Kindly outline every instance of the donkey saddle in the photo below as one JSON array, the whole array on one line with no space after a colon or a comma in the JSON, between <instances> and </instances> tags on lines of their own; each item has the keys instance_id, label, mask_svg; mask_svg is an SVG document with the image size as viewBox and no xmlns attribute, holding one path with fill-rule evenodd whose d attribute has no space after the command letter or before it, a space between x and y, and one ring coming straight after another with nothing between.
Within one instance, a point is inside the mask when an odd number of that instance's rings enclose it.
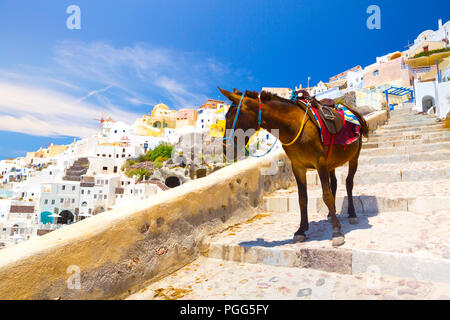
<instances>
[{"instance_id":1,"label":"donkey saddle","mask_svg":"<svg viewBox=\"0 0 450 320\"><path fill-rule=\"evenodd\" d=\"M334 135L338 133L342 130L343 126L343 119L336 109L335 110L335 105L334 100L328 99L323 99L317 103L318 107L319 114L322 120L325 124L330 133Z\"/></svg>"},{"instance_id":2,"label":"donkey saddle","mask_svg":"<svg viewBox=\"0 0 450 320\"><path fill-rule=\"evenodd\" d=\"M302 99L310 101L312 104L318 111L320 117L325 124L329 132L334 135L340 132L343 127L343 119L337 111L335 107L335 100L326 98L319 101L314 97L311 97L306 90L297 90L295 99ZM320 127L320 124L315 121L316 125Z\"/></svg>"}]
</instances>

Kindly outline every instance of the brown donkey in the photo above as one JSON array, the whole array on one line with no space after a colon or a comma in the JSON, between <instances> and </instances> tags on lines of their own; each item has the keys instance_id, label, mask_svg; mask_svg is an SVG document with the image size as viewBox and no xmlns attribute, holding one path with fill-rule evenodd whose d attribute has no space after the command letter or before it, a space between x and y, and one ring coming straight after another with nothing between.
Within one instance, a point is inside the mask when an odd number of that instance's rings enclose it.
<instances>
[{"instance_id":1,"label":"brown donkey","mask_svg":"<svg viewBox=\"0 0 450 320\"><path fill-rule=\"evenodd\" d=\"M323 199L328 208L333 230L332 237L332 246L338 246L344 244L344 236L341 232L341 224L336 216L335 199L337 184L335 169L349 162L349 169L346 184L348 199L348 208L349 222L353 224L358 223L352 197L353 181L357 168L359 156L362 144L362 135L367 135L368 131L367 125L361 116L355 113L361 124L361 136L353 143L345 147L341 145L333 145L327 159L328 147L322 144L318 129L307 115L303 130L295 143L289 145L299 133L301 125L306 112L295 102L264 92L260 94L261 105L258 99L259 93L246 91L243 99L239 115L236 121L235 129L241 129L245 131L250 129L257 130L260 106L261 110L261 128L269 131L279 129L279 138L287 155L290 159L298 187L299 202L301 214L301 221L299 229L294 235L293 242L302 242L306 240L305 232L309 229L307 210L307 186L306 175L307 169L316 169L319 175L322 187ZM226 130L225 135L230 134L235 118L242 95L239 91L230 92L219 88L223 95L233 102L233 105L226 114ZM234 136L224 142L224 154L228 143L236 140Z\"/></svg>"}]
</instances>

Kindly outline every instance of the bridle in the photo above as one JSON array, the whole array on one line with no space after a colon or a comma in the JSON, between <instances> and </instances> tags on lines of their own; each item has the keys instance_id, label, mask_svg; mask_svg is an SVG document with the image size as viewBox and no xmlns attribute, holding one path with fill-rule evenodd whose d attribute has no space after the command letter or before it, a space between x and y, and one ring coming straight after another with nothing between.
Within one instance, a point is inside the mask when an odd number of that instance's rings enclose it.
<instances>
[{"instance_id":1,"label":"bridle","mask_svg":"<svg viewBox=\"0 0 450 320\"><path fill-rule=\"evenodd\" d=\"M241 97L239 105L233 104L230 105L237 107L237 111L233 123L232 130L231 134L227 137L223 137L222 140L225 141L233 137L234 136L235 128L245 94L244 92ZM311 106L309 102L306 102L307 109L303 118L301 127L298 133L294 139L290 143L285 144L280 141L283 146L287 147L293 145L298 139L303 131L307 118L307 114L310 107ZM259 94L258 99L259 104L258 123L258 127L257 132L261 129L262 117L262 104L261 99ZM251 154L247 148L247 145L244 147L247 153L251 156L257 158L262 157L270 153L278 141L279 139L278 137L277 139L270 149L262 155L257 156ZM233 139L231 139L234 145L238 148ZM225 146L224 142L221 143Z\"/></svg>"}]
</instances>

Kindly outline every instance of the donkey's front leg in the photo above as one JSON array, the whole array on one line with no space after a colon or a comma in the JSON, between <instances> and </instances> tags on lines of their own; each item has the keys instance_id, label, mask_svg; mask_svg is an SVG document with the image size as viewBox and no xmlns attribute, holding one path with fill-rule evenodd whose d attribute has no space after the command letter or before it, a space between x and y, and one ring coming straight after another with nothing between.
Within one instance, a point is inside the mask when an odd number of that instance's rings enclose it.
<instances>
[{"instance_id":1,"label":"donkey's front leg","mask_svg":"<svg viewBox=\"0 0 450 320\"><path fill-rule=\"evenodd\" d=\"M300 227L294 235L293 242L303 242L307 239L305 233L309 228L307 209L307 193L306 172L306 168L296 168L295 169L293 165L293 170L296 180L298 188L298 195L301 214L301 220Z\"/></svg>"},{"instance_id":2,"label":"donkey's front leg","mask_svg":"<svg viewBox=\"0 0 450 320\"><path fill-rule=\"evenodd\" d=\"M330 175L328 169L324 166L317 169L321 182L323 195L323 199L328 208L330 217L331 216L333 232L332 237L333 238L332 242L333 246L339 246L345 243L344 236L341 232L341 224L336 216L335 201L333 194L330 187Z\"/></svg>"},{"instance_id":3,"label":"donkey's front leg","mask_svg":"<svg viewBox=\"0 0 450 320\"><path fill-rule=\"evenodd\" d=\"M336 199L337 184L337 180L335 172L335 170L334 169L329 172L330 178L330 183L331 191L333 195L334 199ZM327 219L331 219L331 214L329 211Z\"/></svg>"}]
</instances>

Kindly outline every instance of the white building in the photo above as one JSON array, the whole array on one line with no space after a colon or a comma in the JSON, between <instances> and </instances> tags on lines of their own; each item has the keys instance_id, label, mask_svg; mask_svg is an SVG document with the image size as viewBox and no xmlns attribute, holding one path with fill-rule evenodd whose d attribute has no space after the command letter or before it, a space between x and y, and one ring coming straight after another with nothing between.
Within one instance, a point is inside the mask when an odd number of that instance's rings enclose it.
<instances>
[{"instance_id":1,"label":"white building","mask_svg":"<svg viewBox=\"0 0 450 320\"><path fill-rule=\"evenodd\" d=\"M349 71L347 74L347 88L348 90L355 89L359 89L364 87L364 69L359 69L361 70L353 71Z\"/></svg>"},{"instance_id":2,"label":"white building","mask_svg":"<svg viewBox=\"0 0 450 320\"><path fill-rule=\"evenodd\" d=\"M450 82L440 82L436 81L421 82L418 80L414 80L415 98L416 101L413 109L419 112L428 111L432 107L436 107L436 116L440 118L445 118L450 110Z\"/></svg>"},{"instance_id":3,"label":"white building","mask_svg":"<svg viewBox=\"0 0 450 320\"><path fill-rule=\"evenodd\" d=\"M442 43L442 41L446 41L448 47L450 36L450 21L448 21L444 24L442 24L442 20L440 18L438 21L438 30L434 31L432 30L428 30L424 31L414 40L414 44L405 52L406 56L410 56L414 52L425 42L431 42Z\"/></svg>"},{"instance_id":4,"label":"white building","mask_svg":"<svg viewBox=\"0 0 450 320\"><path fill-rule=\"evenodd\" d=\"M315 96L321 93L328 91L328 89L324 83L325 82L320 81L315 87L313 87L309 90L309 94L312 96Z\"/></svg>"},{"instance_id":5,"label":"white building","mask_svg":"<svg viewBox=\"0 0 450 320\"><path fill-rule=\"evenodd\" d=\"M197 130L203 131L207 131L211 129L210 128L211 124L215 124L220 120L224 120L225 118L224 113L217 109L200 109L198 112L197 120L196 125Z\"/></svg>"}]
</instances>

